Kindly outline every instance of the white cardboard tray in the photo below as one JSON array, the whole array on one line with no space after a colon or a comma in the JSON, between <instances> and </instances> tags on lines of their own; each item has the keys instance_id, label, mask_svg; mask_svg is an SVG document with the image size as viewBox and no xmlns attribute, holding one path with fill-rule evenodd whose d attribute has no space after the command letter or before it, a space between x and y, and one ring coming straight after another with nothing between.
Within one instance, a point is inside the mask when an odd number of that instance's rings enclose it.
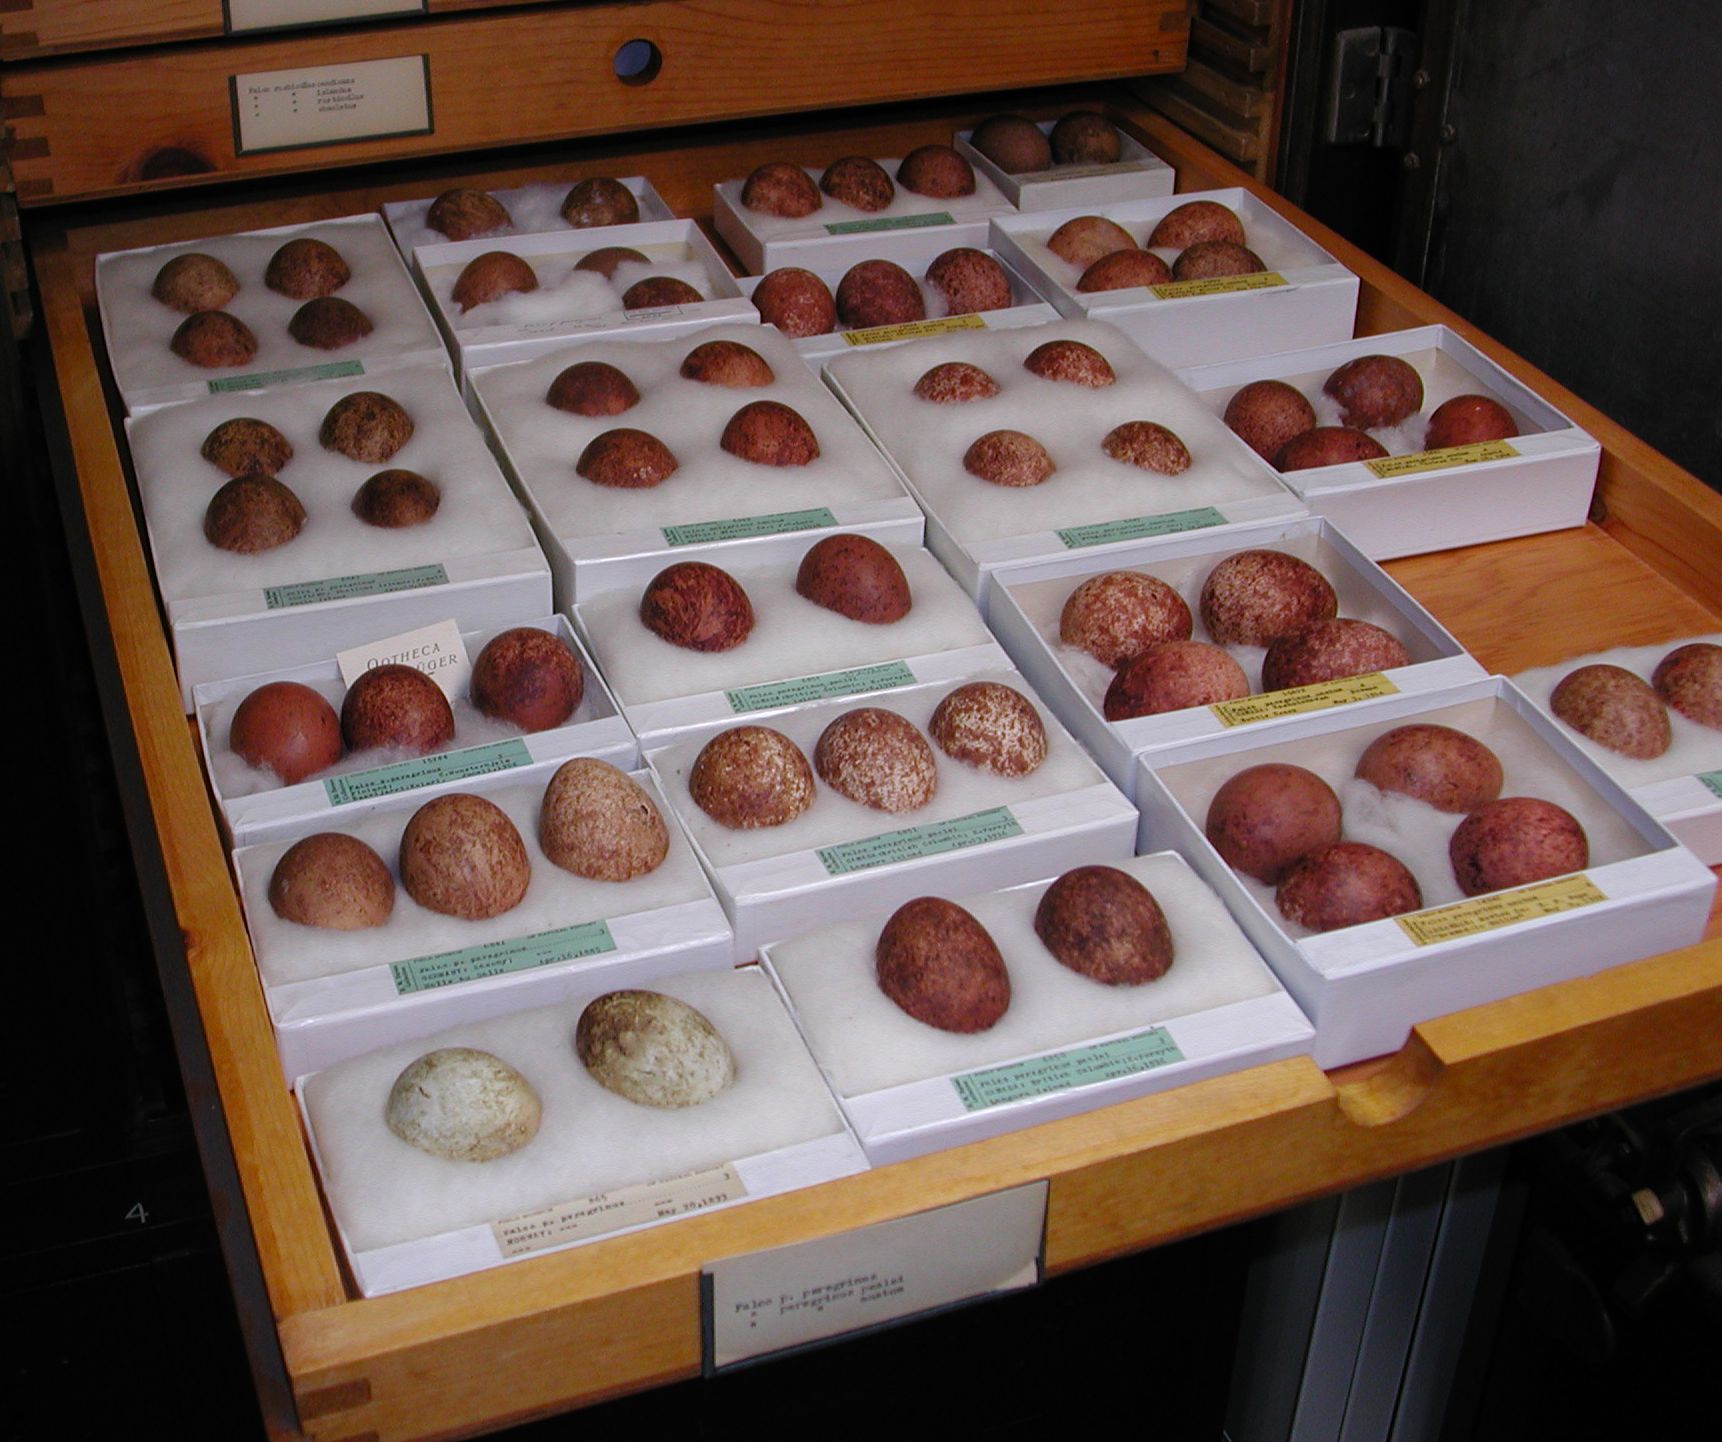
<instances>
[{"instance_id":1,"label":"white cardboard tray","mask_svg":"<svg viewBox=\"0 0 1722 1442\"><path fill-rule=\"evenodd\" d=\"M570 226L560 215L561 204L574 185L591 177L575 176L565 180L489 191L509 212L514 224L485 238L546 233L579 232L579 228ZM448 243L448 237L426 224L426 218L435 195L409 201L385 203L382 214L402 255L409 258L417 246ZM614 177L635 196L640 211L640 224L671 220L675 215L647 178L637 177Z\"/></svg>"},{"instance_id":2,"label":"white cardboard tray","mask_svg":"<svg viewBox=\"0 0 1722 1442\"><path fill-rule=\"evenodd\" d=\"M1058 209L1101 209L1118 202L1172 194L1177 179L1173 168L1120 127L1121 153L1119 161L1103 164L1061 164L1038 171L1011 174L971 146L972 129L955 132L953 147L974 165L978 173L985 174L1018 211L1026 213ZM1036 122L1039 129L1049 136L1057 121Z\"/></svg>"}]
</instances>

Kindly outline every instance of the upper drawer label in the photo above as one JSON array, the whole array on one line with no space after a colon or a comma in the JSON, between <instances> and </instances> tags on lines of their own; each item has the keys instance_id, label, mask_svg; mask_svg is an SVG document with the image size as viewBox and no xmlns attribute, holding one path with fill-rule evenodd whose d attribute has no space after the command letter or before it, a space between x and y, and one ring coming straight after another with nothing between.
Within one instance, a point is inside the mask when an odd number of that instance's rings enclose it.
<instances>
[{"instance_id":1,"label":"upper drawer label","mask_svg":"<svg viewBox=\"0 0 1722 1442\"><path fill-rule=\"evenodd\" d=\"M433 132L428 55L410 55L388 59L234 75L230 82L236 152L241 155Z\"/></svg>"}]
</instances>

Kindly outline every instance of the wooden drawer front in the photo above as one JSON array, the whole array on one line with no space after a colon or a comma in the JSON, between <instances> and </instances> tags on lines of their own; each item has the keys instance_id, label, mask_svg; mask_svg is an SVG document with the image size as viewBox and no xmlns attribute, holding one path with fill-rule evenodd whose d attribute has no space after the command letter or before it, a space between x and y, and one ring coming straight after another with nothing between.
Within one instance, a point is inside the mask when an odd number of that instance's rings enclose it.
<instances>
[{"instance_id":1,"label":"wooden drawer front","mask_svg":"<svg viewBox=\"0 0 1722 1442\"><path fill-rule=\"evenodd\" d=\"M973 92L1170 70L1183 64L1188 19L1181 0L1072 0L1055 14L1032 0L960 0L934 7L879 0L816 4L808 0L712 0L700 4L662 1L443 19L9 69L4 78L4 109L14 133L13 167L21 203L29 205L248 174L280 173L396 157L662 127L685 122L913 98L943 91ZM428 133L238 155L229 86L234 74L313 69L322 74L354 62L420 55L426 60L434 128ZM661 68L649 83L625 83L612 70L617 49L634 38L649 40L661 54Z\"/></svg>"}]
</instances>

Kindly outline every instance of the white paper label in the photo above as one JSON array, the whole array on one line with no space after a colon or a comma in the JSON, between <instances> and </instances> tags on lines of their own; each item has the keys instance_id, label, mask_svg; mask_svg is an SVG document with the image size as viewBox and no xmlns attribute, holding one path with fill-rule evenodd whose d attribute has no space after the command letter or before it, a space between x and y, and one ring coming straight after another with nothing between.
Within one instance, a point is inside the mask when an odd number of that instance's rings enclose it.
<instances>
[{"instance_id":1,"label":"white paper label","mask_svg":"<svg viewBox=\"0 0 1722 1442\"><path fill-rule=\"evenodd\" d=\"M466 693L471 667L456 621L449 619L407 633L403 633L342 651L336 657L344 683L350 688L362 674L383 665L395 664L411 666L431 676L451 701Z\"/></svg>"},{"instance_id":2,"label":"white paper label","mask_svg":"<svg viewBox=\"0 0 1722 1442\"><path fill-rule=\"evenodd\" d=\"M225 0L226 27L229 34L261 30L297 27L408 14L424 14L427 8L426 0Z\"/></svg>"},{"instance_id":3,"label":"white paper label","mask_svg":"<svg viewBox=\"0 0 1722 1442\"><path fill-rule=\"evenodd\" d=\"M237 153L242 154L432 132L428 56L410 55L390 59L321 65L311 68L234 75L231 82Z\"/></svg>"},{"instance_id":4,"label":"white paper label","mask_svg":"<svg viewBox=\"0 0 1722 1442\"><path fill-rule=\"evenodd\" d=\"M1041 1182L809 1242L733 1258L709 1265L711 1318L709 1363L716 1368L961 1301L1036 1283L1048 1185Z\"/></svg>"}]
</instances>

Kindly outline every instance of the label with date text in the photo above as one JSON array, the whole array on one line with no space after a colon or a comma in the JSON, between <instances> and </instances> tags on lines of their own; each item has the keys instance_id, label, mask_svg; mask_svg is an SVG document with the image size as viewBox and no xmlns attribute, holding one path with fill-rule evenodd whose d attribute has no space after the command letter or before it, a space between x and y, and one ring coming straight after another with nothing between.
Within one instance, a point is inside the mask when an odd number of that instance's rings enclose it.
<instances>
[{"instance_id":1,"label":"label with date text","mask_svg":"<svg viewBox=\"0 0 1722 1442\"><path fill-rule=\"evenodd\" d=\"M1158 299L1174 299L1206 296L1234 292L1252 291L1285 286L1287 282L1281 274L1271 271L1261 271L1239 275L1167 282L1148 287Z\"/></svg>"},{"instance_id":2,"label":"label with date text","mask_svg":"<svg viewBox=\"0 0 1722 1442\"><path fill-rule=\"evenodd\" d=\"M733 1164L578 1199L538 1211L492 1222L491 1231L503 1256L511 1258L615 1232L620 1229L681 1216L747 1197L747 1190Z\"/></svg>"},{"instance_id":3,"label":"label with date text","mask_svg":"<svg viewBox=\"0 0 1722 1442\"><path fill-rule=\"evenodd\" d=\"M523 740L511 739L487 745L471 747L448 753L435 754L331 778L322 782L329 805L337 807L443 783L465 780L531 765L533 759Z\"/></svg>"},{"instance_id":4,"label":"label with date text","mask_svg":"<svg viewBox=\"0 0 1722 1442\"><path fill-rule=\"evenodd\" d=\"M1410 474L1517 457L1521 453L1506 441L1496 440L1442 448L1366 461L1363 465L1379 478L1390 479Z\"/></svg>"},{"instance_id":5,"label":"label with date text","mask_svg":"<svg viewBox=\"0 0 1722 1442\"><path fill-rule=\"evenodd\" d=\"M1110 1079L1134 1075L1185 1060L1184 1055L1165 1027L1154 1027L1103 1043L1080 1047L950 1078L965 1109L972 1112Z\"/></svg>"},{"instance_id":6,"label":"label with date text","mask_svg":"<svg viewBox=\"0 0 1722 1442\"><path fill-rule=\"evenodd\" d=\"M924 338L961 330L988 329L987 323L981 314L969 313L934 319L871 327L842 332L842 337L849 346L863 346L919 338Z\"/></svg>"},{"instance_id":7,"label":"label with date text","mask_svg":"<svg viewBox=\"0 0 1722 1442\"><path fill-rule=\"evenodd\" d=\"M1394 918L1406 935L1420 947L1478 934L1528 920L1554 915L1605 901L1606 896L1585 874L1560 878Z\"/></svg>"},{"instance_id":8,"label":"label with date text","mask_svg":"<svg viewBox=\"0 0 1722 1442\"><path fill-rule=\"evenodd\" d=\"M1224 726L1229 727L1329 709L1353 702L1398 694L1398 687L1384 674L1377 672L1275 691L1210 705L1209 710Z\"/></svg>"},{"instance_id":9,"label":"label with date text","mask_svg":"<svg viewBox=\"0 0 1722 1442\"><path fill-rule=\"evenodd\" d=\"M446 568L439 563L382 572L360 574L266 587L263 592L266 608L273 610L359 597L400 592L449 584Z\"/></svg>"}]
</instances>

